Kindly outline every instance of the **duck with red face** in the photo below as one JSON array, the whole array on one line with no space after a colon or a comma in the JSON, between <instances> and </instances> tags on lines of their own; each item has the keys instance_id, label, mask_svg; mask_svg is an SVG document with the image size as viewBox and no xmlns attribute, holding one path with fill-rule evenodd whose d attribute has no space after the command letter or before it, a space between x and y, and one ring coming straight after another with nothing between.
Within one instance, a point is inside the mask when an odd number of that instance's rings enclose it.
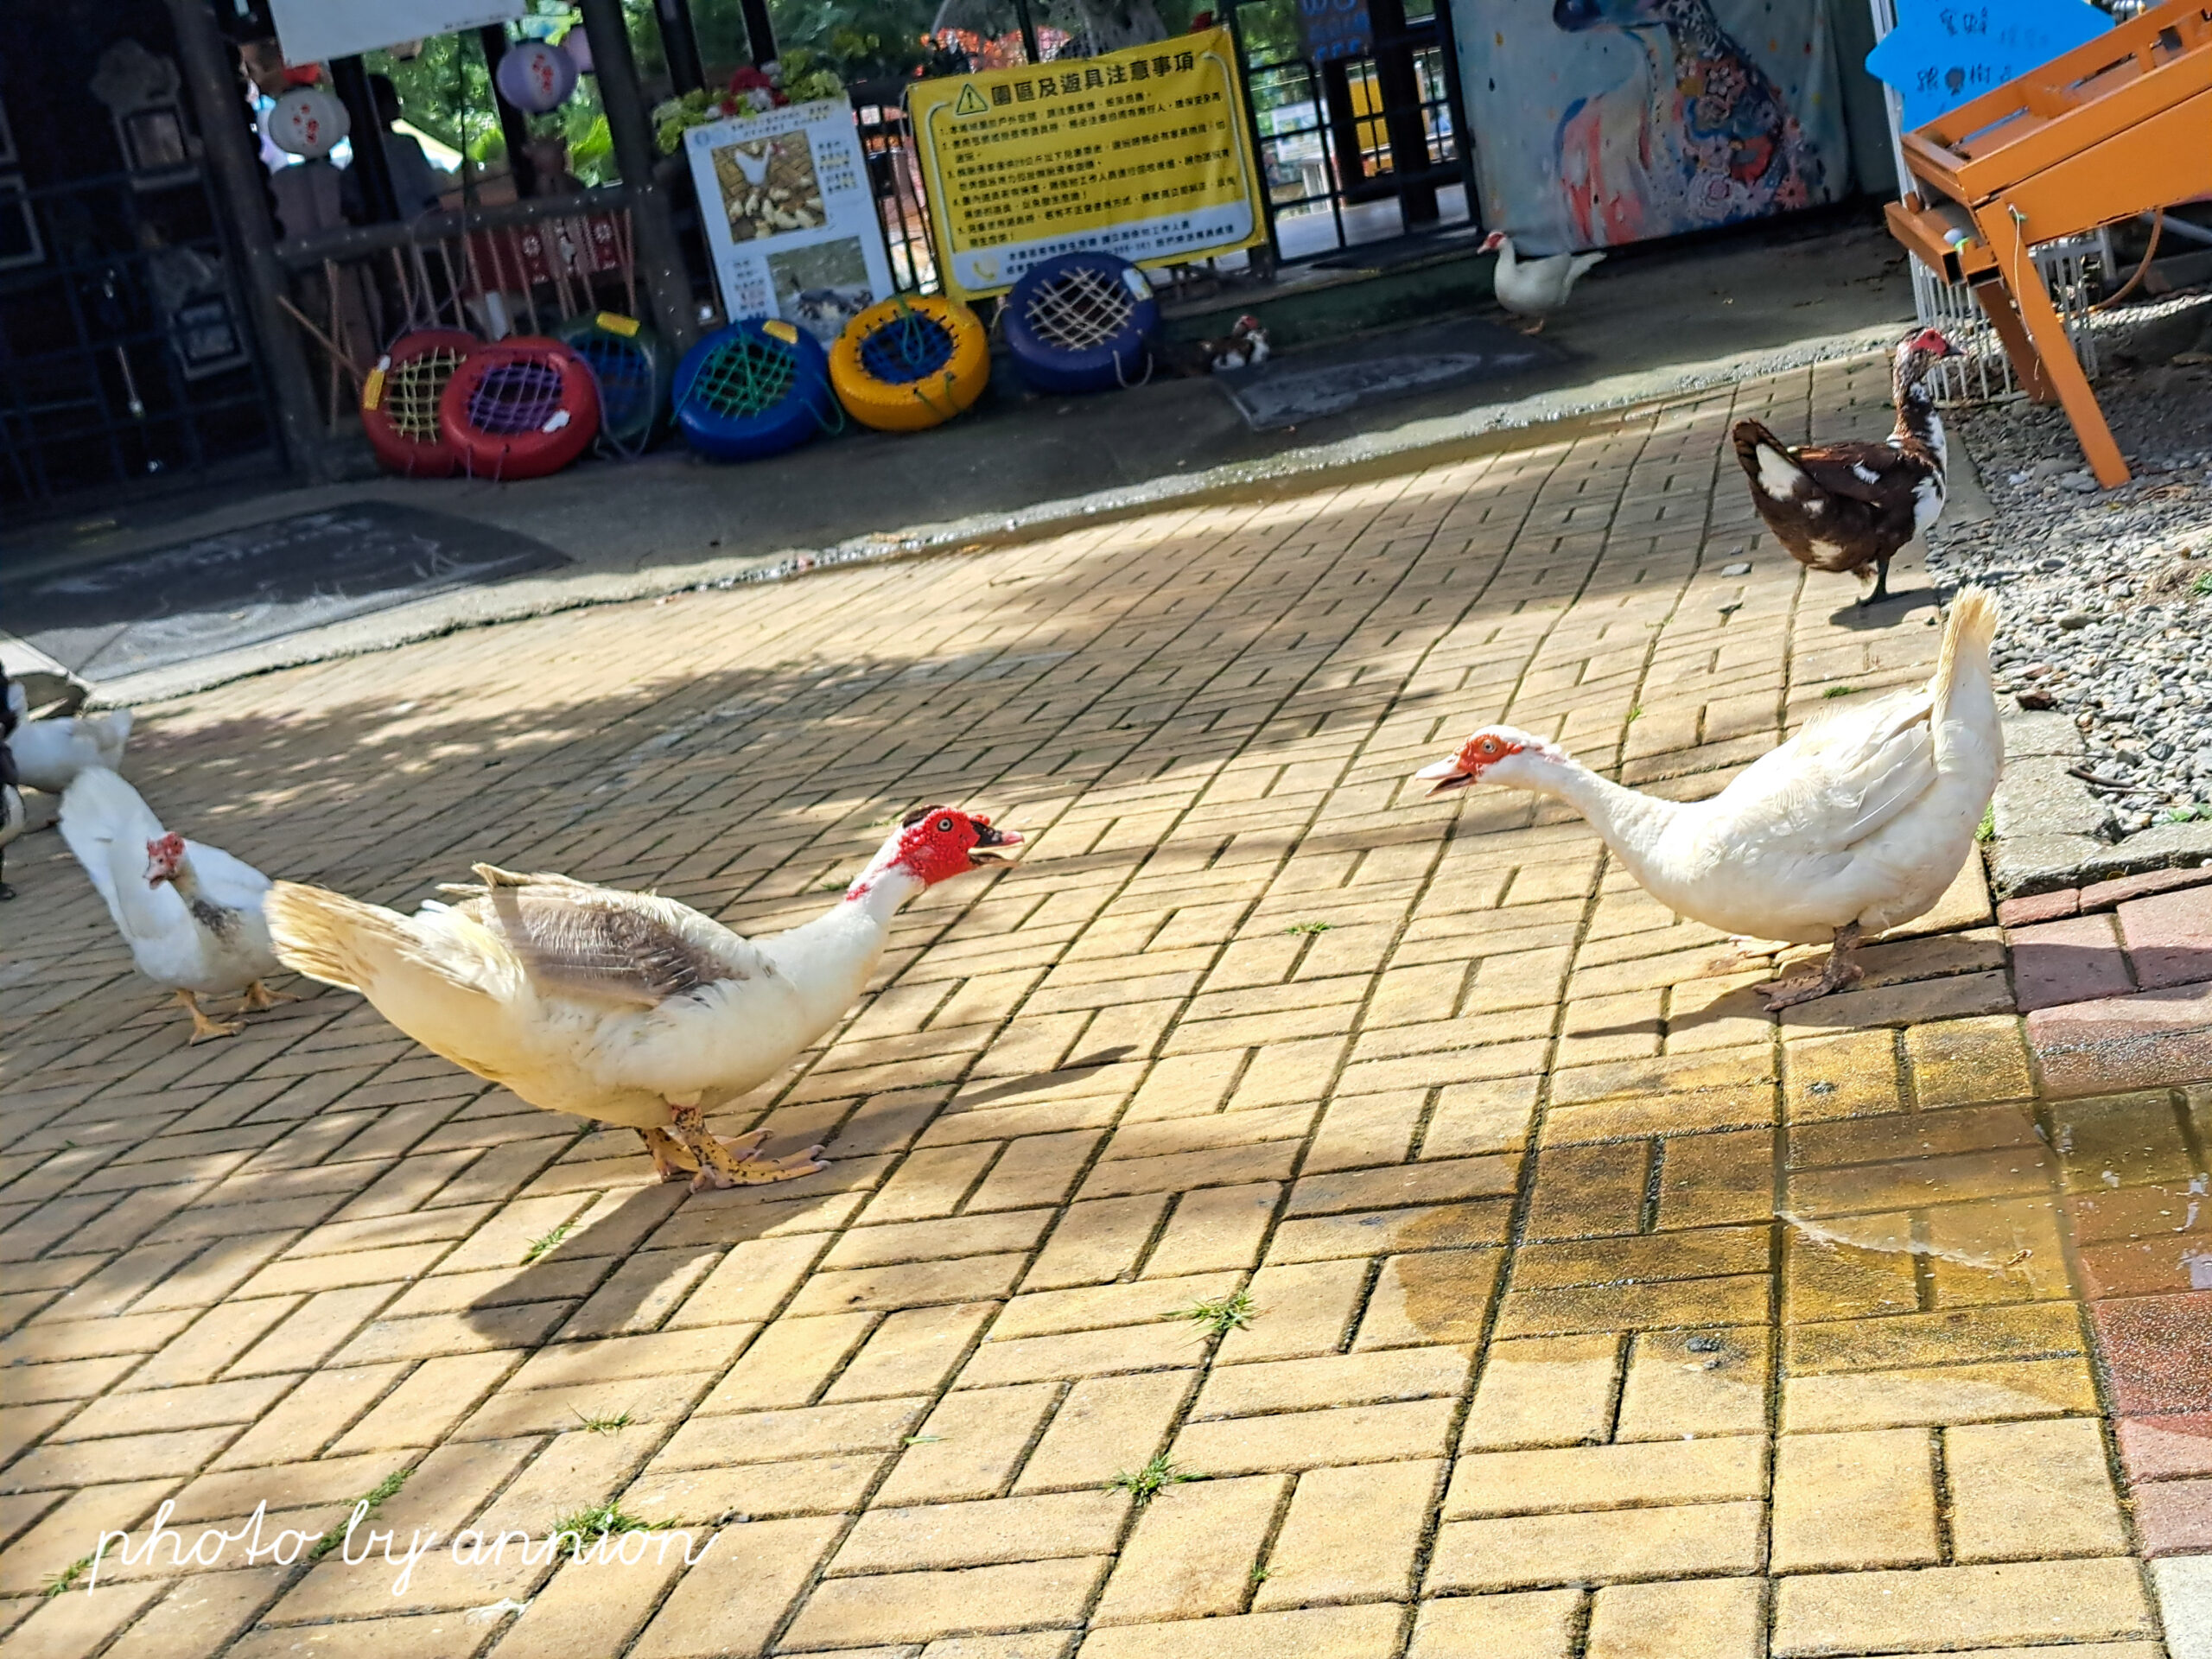
<instances>
[{"instance_id":1,"label":"duck with red face","mask_svg":"<svg viewBox=\"0 0 2212 1659\"><path fill-rule=\"evenodd\" d=\"M266 905L279 957L308 976L361 992L395 1025L435 1052L540 1108L638 1128L664 1180L692 1176L693 1189L788 1179L822 1169L819 1145L778 1160L761 1155L766 1129L727 1141L708 1132L704 1119L772 1077L834 1027L866 988L899 907L932 886L1018 859L1024 838L979 813L935 804L908 814L827 912L788 931L750 941L679 902L540 874L516 874L478 864L479 884L444 889L462 902L427 905L412 918L320 889L278 882Z\"/></svg>"}]
</instances>

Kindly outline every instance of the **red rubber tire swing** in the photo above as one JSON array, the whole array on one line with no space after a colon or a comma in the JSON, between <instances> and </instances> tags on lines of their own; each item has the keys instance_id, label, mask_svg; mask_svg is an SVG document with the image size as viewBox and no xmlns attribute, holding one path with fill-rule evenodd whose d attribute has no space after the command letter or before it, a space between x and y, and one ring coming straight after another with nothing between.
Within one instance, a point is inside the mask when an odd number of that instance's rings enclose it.
<instances>
[{"instance_id":1,"label":"red rubber tire swing","mask_svg":"<svg viewBox=\"0 0 2212 1659\"><path fill-rule=\"evenodd\" d=\"M393 473L410 477L444 477L462 469L463 457L446 438L440 416L442 391L470 356L485 348L474 336L452 329L412 331L396 340L369 375L363 390L360 413L364 434L381 464Z\"/></svg>"},{"instance_id":2,"label":"red rubber tire swing","mask_svg":"<svg viewBox=\"0 0 2212 1659\"><path fill-rule=\"evenodd\" d=\"M601 416L595 381L588 365L572 349L550 338L521 336L480 348L456 371L440 397L440 427L469 475L505 480L539 477L558 471L588 449L598 432Z\"/></svg>"}]
</instances>

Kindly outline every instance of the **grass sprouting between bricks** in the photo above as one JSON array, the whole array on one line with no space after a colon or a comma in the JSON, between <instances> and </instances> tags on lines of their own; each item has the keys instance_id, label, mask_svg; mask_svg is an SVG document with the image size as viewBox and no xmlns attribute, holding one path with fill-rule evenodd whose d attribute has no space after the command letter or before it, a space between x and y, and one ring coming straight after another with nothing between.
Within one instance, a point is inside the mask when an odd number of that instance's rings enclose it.
<instances>
[{"instance_id":1,"label":"grass sprouting between bricks","mask_svg":"<svg viewBox=\"0 0 2212 1659\"><path fill-rule=\"evenodd\" d=\"M1164 1319L1187 1320L1205 1327L1217 1338L1224 1336L1231 1330L1249 1327L1257 1313L1248 1291L1242 1289L1219 1298L1195 1302L1186 1307L1173 1310L1163 1315Z\"/></svg>"},{"instance_id":2,"label":"grass sprouting between bricks","mask_svg":"<svg viewBox=\"0 0 2212 1659\"><path fill-rule=\"evenodd\" d=\"M1313 936L1332 930L1335 925L1325 921L1314 920L1292 924L1284 930L1287 934L1294 935Z\"/></svg>"},{"instance_id":3,"label":"grass sprouting between bricks","mask_svg":"<svg viewBox=\"0 0 2212 1659\"><path fill-rule=\"evenodd\" d=\"M671 1521L650 1522L625 1512L617 1499L610 1499L599 1505L582 1510L556 1520L553 1529L555 1536L574 1534L582 1542L593 1542L611 1535L663 1529L674 1524Z\"/></svg>"},{"instance_id":4,"label":"grass sprouting between bricks","mask_svg":"<svg viewBox=\"0 0 2212 1659\"><path fill-rule=\"evenodd\" d=\"M358 1503L365 1503L368 1508L363 1520L372 1516L382 1503L401 1490L411 1471L405 1467L390 1472L372 1488L347 1507L346 1519L326 1532L309 1550L306 1558L309 1563L320 1560L343 1541L346 1523L351 1521L353 1509Z\"/></svg>"},{"instance_id":5,"label":"grass sprouting between bricks","mask_svg":"<svg viewBox=\"0 0 2212 1659\"><path fill-rule=\"evenodd\" d=\"M556 1248L574 1229L575 1222L564 1222L537 1238L531 1241L521 1260L524 1266L531 1263Z\"/></svg>"},{"instance_id":6,"label":"grass sprouting between bricks","mask_svg":"<svg viewBox=\"0 0 2212 1659\"><path fill-rule=\"evenodd\" d=\"M1859 688L1847 684L1838 684L1827 687L1821 693L1822 699L1835 699L1856 694Z\"/></svg>"},{"instance_id":7,"label":"grass sprouting between bricks","mask_svg":"<svg viewBox=\"0 0 2212 1659\"><path fill-rule=\"evenodd\" d=\"M632 1414L626 1409L612 1415L587 1415L571 1407L572 1414L577 1415L583 1429L593 1433L606 1433L616 1432L631 1425L633 1421Z\"/></svg>"},{"instance_id":8,"label":"grass sprouting between bricks","mask_svg":"<svg viewBox=\"0 0 2212 1659\"><path fill-rule=\"evenodd\" d=\"M1986 808L1975 830L1975 840L1979 842L1986 843L1993 838L1995 828L1993 804Z\"/></svg>"},{"instance_id":9,"label":"grass sprouting between bricks","mask_svg":"<svg viewBox=\"0 0 2212 1659\"><path fill-rule=\"evenodd\" d=\"M1201 1472L1183 1470L1173 1462L1165 1452L1157 1454L1138 1470L1121 1471L1106 1483L1105 1490L1129 1492L1137 1506L1141 1507L1170 1485L1208 1478Z\"/></svg>"},{"instance_id":10,"label":"grass sprouting between bricks","mask_svg":"<svg viewBox=\"0 0 2212 1659\"><path fill-rule=\"evenodd\" d=\"M73 1587L75 1581L92 1563L93 1557L88 1554L80 1558L66 1567L46 1576L41 1594L44 1599L52 1599L60 1596Z\"/></svg>"}]
</instances>

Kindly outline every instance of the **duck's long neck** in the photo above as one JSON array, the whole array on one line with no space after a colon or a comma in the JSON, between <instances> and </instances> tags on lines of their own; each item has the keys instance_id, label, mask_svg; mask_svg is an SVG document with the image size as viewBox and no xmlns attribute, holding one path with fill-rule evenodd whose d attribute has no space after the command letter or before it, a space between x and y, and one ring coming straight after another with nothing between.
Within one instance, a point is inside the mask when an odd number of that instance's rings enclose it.
<instances>
[{"instance_id":1,"label":"duck's long neck","mask_svg":"<svg viewBox=\"0 0 2212 1659\"><path fill-rule=\"evenodd\" d=\"M1607 780L1575 760L1548 761L1524 787L1565 802L1590 823L1616 856L1642 884L1665 831L1682 810L1681 804L1638 792Z\"/></svg>"},{"instance_id":2,"label":"duck's long neck","mask_svg":"<svg viewBox=\"0 0 2212 1659\"><path fill-rule=\"evenodd\" d=\"M868 872L848 890L846 896L819 918L758 944L798 993L810 1042L832 1027L862 993L887 945L891 923L899 909L924 889L925 883L902 867Z\"/></svg>"},{"instance_id":3,"label":"duck's long neck","mask_svg":"<svg viewBox=\"0 0 2212 1659\"><path fill-rule=\"evenodd\" d=\"M1936 409L1933 391L1924 378L1924 371L1899 370L1893 391L1897 417L1891 441L1892 447L1902 448L1906 440L1916 440L1933 451L1941 463L1947 460L1947 443L1943 423Z\"/></svg>"}]
</instances>

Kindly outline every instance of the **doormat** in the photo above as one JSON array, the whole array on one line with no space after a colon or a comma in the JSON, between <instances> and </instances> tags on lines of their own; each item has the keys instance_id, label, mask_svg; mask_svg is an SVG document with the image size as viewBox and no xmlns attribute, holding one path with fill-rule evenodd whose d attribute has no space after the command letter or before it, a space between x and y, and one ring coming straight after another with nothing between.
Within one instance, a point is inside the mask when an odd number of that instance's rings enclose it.
<instances>
[{"instance_id":1,"label":"doormat","mask_svg":"<svg viewBox=\"0 0 2212 1659\"><path fill-rule=\"evenodd\" d=\"M1213 376L1254 431L1278 430L1360 407L1483 380L1503 379L1567 360L1560 348L1477 318L1465 318L1401 333L1274 357L1256 368L1218 373Z\"/></svg>"},{"instance_id":2,"label":"doormat","mask_svg":"<svg viewBox=\"0 0 2212 1659\"><path fill-rule=\"evenodd\" d=\"M259 524L186 543L23 579L0 578L0 616L12 632L86 678L99 680L192 661L465 587L486 584L569 563L568 555L518 532L406 505L365 501Z\"/></svg>"}]
</instances>

